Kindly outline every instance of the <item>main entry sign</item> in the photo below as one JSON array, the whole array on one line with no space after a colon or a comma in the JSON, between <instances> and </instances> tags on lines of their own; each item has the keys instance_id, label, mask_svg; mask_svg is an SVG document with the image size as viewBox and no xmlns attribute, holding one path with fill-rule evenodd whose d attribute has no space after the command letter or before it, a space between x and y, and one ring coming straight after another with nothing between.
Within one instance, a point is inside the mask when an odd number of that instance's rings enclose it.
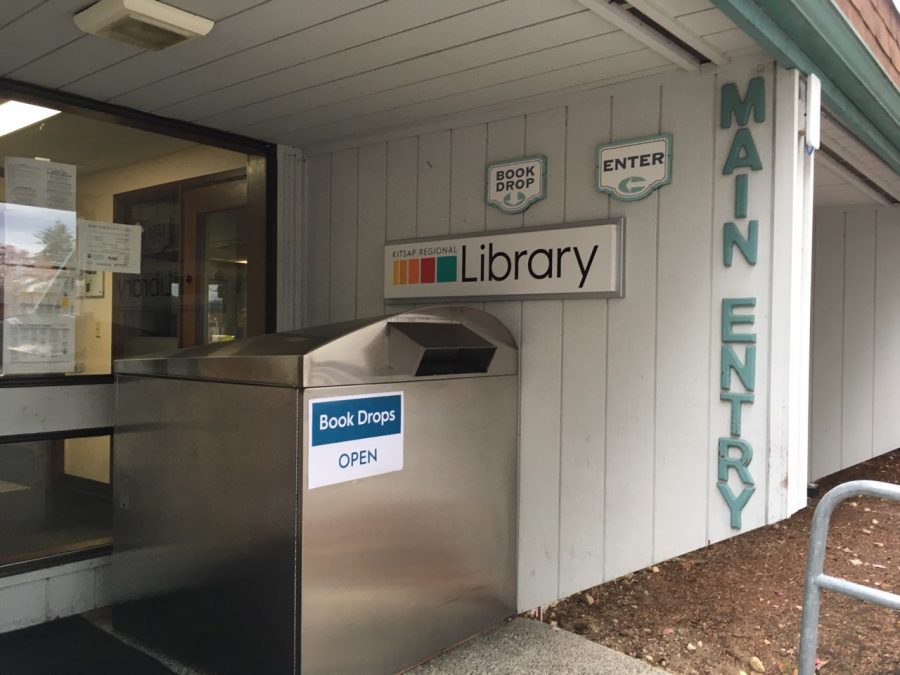
<instances>
[{"instance_id":1,"label":"main entry sign","mask_svg":"<svg viewBox=\"0 0 900 675\"><path fill-rule=\"evenodd\" d=\"M384 284L386 300L513 299L560 297L623 297L622 271L624 219L615 219L539 230L527 229L487 235L476 235L437 240L388 243L384 250L385 271Z\"/></svg>"},{"instance_id":2,"label":"main entry sign","mask_svg":"<svg viewBox=\"0 0 900 675\"><path fill-rule=\"evenodd\" d=\"M403 466L403 391L381 394L311 399L309 405L308 485L310 489L401 470Z\"/></svg>"},{"instance_id":3,"label":"main entry sign","mask_svg":"<svg viewBox=\"0 0 900 675\"><path fill-rule=\"evenodd\" d=\"M672 181L672 136L667 134L597 146L597 191L605 192L622 201L635 201L645 198L658 188Z\"/></svg>"}]
</instances>

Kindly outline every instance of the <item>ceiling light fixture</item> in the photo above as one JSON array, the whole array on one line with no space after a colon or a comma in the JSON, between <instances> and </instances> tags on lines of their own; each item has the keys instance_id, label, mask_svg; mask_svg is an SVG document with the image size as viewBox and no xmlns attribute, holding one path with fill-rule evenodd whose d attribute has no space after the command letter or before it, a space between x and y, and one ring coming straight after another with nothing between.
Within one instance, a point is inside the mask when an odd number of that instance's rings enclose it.
<instances>
[{"instance_id":1,"label":"ceiling light fixture","mask_svg":"<svg viewBox=\"0 0 900 675\"><path fill-rule=\"evenodd\" d=\"M157 51L209 33L215 22L155 0L101 0L74 16L75 23L82 31L146 49Z\"/></svg>"},{"instance_id":2,"label":"ceiling light fixture","mask_svg":"<svg viewBox=\"0 0 900 675\"><path fill-rule=\"evenodd\" d=\"M17 101L11 100L0 104L0 137L12 133L60 113L60 111Z\"/></svg>"}]
</instances>

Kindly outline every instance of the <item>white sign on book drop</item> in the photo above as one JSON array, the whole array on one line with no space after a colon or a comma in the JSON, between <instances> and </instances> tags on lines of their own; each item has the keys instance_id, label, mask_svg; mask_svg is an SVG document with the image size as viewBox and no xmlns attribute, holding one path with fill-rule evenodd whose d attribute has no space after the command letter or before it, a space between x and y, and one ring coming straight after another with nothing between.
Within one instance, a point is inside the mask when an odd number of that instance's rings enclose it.
<instances>
[{"instance_id":1,"label":"white sign on book drop","mask_svg":"<svg viewBox=\"0 0 900 675\"><path fill-rule=\"evenodd\" d=\"M308 488L311 489L402 470L403 466L404 416L404 393L399 391L364 395L310 399L308 407L309 422L308 461Z\"/></svg>"}]
</instances>

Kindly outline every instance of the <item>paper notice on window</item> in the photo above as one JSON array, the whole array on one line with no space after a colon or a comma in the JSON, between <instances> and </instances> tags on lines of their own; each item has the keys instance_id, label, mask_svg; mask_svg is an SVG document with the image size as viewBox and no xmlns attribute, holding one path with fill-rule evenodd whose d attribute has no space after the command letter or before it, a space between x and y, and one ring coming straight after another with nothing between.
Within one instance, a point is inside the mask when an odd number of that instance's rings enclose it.
<instances>
[{"instance_id":1,"label":"paper notice on window","mask_svg":"<svg viewBox=\"0 0 900 675\"><path fill-rule=\"evenodd\" d=\"M6 157L5 162L5 191L7 203L47 208L74 212L76 208L76 166L26 158Z\"/></svg>"},{"instance_id":2,"label":"paper notice on window","mask_svg":"<svg viewBox=\"0 0 900 675\"><path fill-rule=\"evenodd\" d=\"M73 371L75 367L74 357L75 317L66 315L60 316L22 315L3 320L4 335L2 360L4 374L64 373Z\"/></svg>"},{"instance_id":3,"label":"paper notice on window","mask_svg":"<svg viewBox=\"0 0 900 675\"><path fill-rule=\"evenodd\" d=\"M3 347L2 360L4 374L14 374L70 372L74 370L76 295L76 270L34 267L8 264L4 268L3 291Z\"/></svg>"},{"instance_id":4,"label":"paper notice on window","mask_svg":"<svg viewBox=\"0 0 900 675\"><path fill-rule=\"evenodd\" d=\"M71 269L43 268L14 265L6 265L4 270L5 276L3 283L3 310L4 318L35 316L48 317L77 314L76 300L77 294L77 272Z\"/></svg>"},{"instance_id":5,"label":"paper notice on window","mask_svg":"<svg viewBox=\"0 0 900 675\"><path fill-rule=\"evenodd\" d=\"M79 267L84 270L105 271L128 273L139 273L141 264L141 241L142 227L138 225L131 225L83 220L78 220L78 251Z\"/></svg>"}]
</instances>

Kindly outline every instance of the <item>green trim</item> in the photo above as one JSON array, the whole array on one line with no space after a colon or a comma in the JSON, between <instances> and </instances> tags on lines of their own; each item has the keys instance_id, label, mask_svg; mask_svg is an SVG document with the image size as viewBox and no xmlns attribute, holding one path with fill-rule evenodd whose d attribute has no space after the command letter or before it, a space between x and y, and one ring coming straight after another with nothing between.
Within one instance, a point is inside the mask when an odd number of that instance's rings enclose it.
<instances>
[{"instance_id":1,"label":"green trim","mask_svg":"<svg viewBox=\"0 0 900 675\"><path fill-rule=\"evenodd\" d=\"M604 144L598 144L595 151L595 175L594 186L596 191L600 193L606 193L620 201L630 202L645 199L662 186L672 183L673 175L672 167L674 142L672 134L666 133L657 134ZM609 149L660 139L666 140L667 147L666 166L666 176L661 180L654 181L638 194L634 196L625 196L618 193L612 188L600 186L600 157L602 149Z\"/></svg>"},{"instance_id":2,"label":"green trim","mask_svg":"<svg viewBox=\"0 0 900 675\"><path fill-rule=\"evenodd\" d=\"M900 92L871 53L833 0L712 0L715 5L779 61L782 66L818 75L822 83L822 103L852 132L896 171L900 174Z\"/></svg>"},{"instance_id":3,"label":"green trim","mask_svg":"<svg viewBox=\"0 0 900 675\"><path fill-rule=\"evenodd\" d=\"M485 203L496 208L502 212L508 214L516 214L521 213L528 209L531 205L540 201L546 198L548 177L548 164L546 156L542 155L535 155L524 157L494 162L486 166L485 171ZM522 204L512 207L500 202L494 201L489 198L491 181L490 174L492 169L502 165L530 161L539 160L541 165L542 179L540 193L536 196L527 200Z\"/></svg>"}]
</instances>

